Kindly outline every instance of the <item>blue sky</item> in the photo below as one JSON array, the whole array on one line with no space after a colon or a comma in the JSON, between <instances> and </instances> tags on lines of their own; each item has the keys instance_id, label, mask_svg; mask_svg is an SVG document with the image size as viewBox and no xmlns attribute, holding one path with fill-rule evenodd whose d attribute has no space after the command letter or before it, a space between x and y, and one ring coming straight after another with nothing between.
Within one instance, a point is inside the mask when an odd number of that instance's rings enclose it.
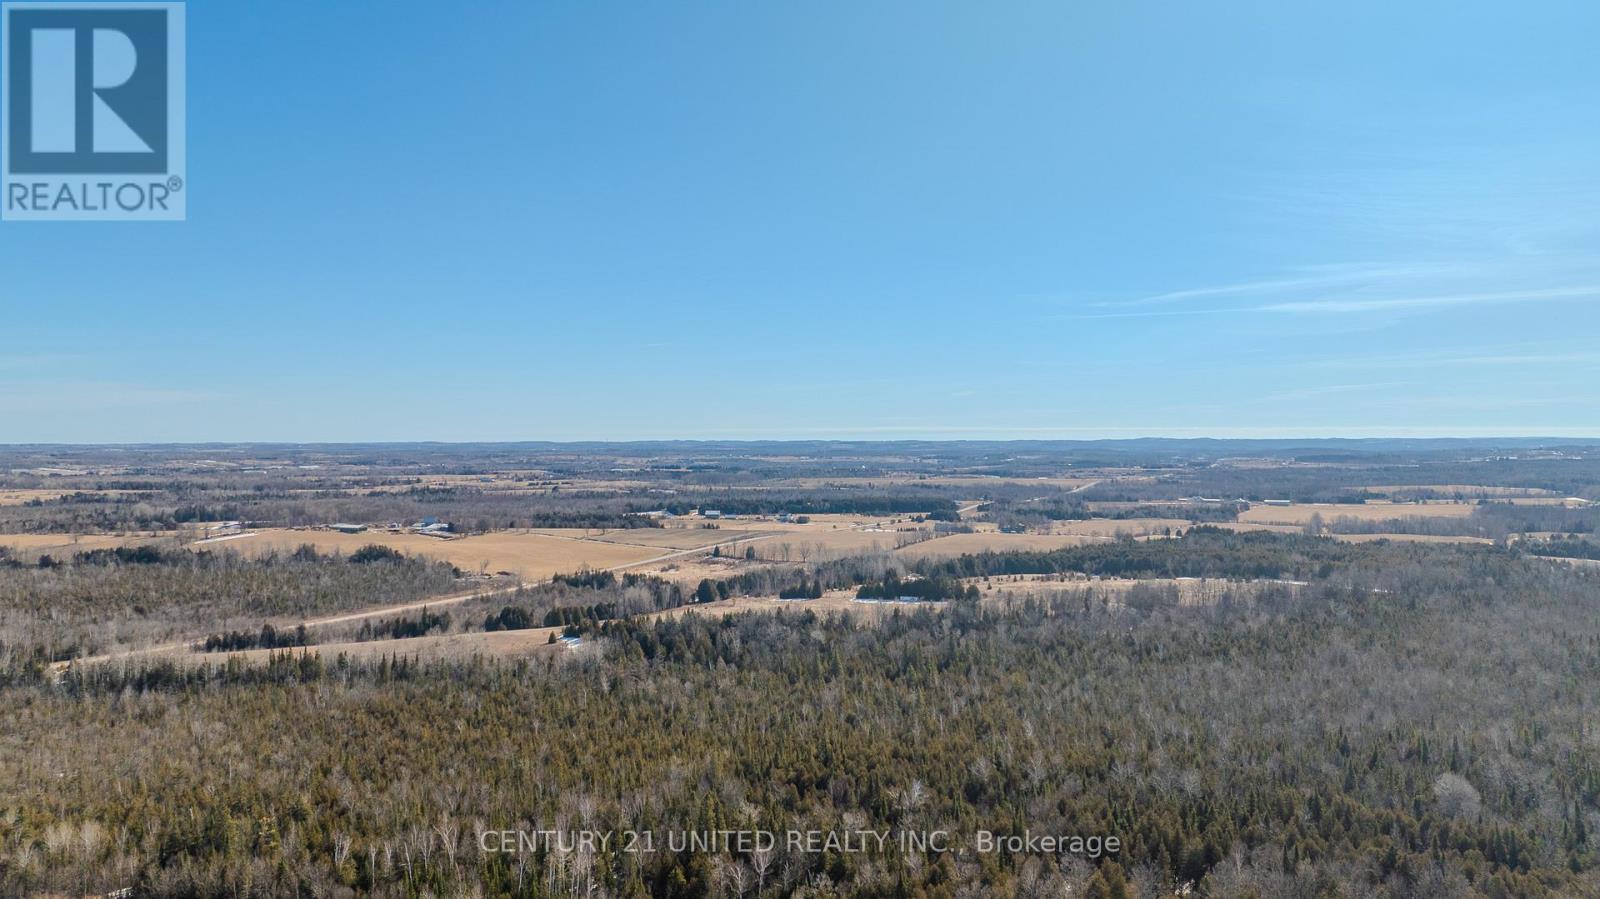
<instances>
[{"instance_id":1,"label":"blue sky","mask_svg":"<svg viewBox=\"0 0 1600 899\"><path fill-rule=\"evenodd\" d=\"M1600 54L1600 7L1590 2L773 2L203 2L189 5L189 220L185 223L0 223L0 442L490 439L1468 435L1600 435Z\"/></svg>"}]
</instances>

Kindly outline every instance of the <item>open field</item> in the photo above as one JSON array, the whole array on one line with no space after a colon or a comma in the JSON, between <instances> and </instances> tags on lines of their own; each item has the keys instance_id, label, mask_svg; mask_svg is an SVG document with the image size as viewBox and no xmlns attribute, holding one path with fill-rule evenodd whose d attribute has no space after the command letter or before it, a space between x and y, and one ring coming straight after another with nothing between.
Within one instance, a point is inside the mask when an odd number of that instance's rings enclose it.
<instances>
[{"instance_id":1,"label":"open field","mask_svg":"<svg viewBox=\"0 0 1600 899\"><path fill-rule=\"evenodd\" d=\"M68 496L80 493L104 499L136 496L145 491L122 489L99 489L88 487L79 489L37 488L9 489L0 489L0 506L22 505L31 502L50 502Z\"/></svg>"},{"instance_id":2,"label":"open field","mask_svg":"<svg viewBox=\"0 0 1600 899\"><path fill-rule=\"evenodd\" d=\"M1406 518L1462 518L1470 516L1477 506L1471 502L1442 502L1402 503L1372 502L1363 504L1309 503L1286 506L1253 505L1239 515L1239 521L1244 523L1302 525L1310 522L1313 517L1320 516L1325 522L1346 517L1370 522Z\"/></svg>"},{"instance_id":3,"label":"open field","mask_svg":"<svg viewBox=\"0 0 1600 899\"><path fill-rule=\"evenodd\" d=\"M540 580L586 568L611 568L645 561L671 551L667 549L635 546L528 532L503 532L449 539L443 539L413 534L392 534L381 531L351 534L319 530L263 529L250 536L217 544L247 555L286 554L307 543L317 548L318 552L350 554L364 546L378 544L409 554L446 561L466 571L509 572L525 580Z\"/></svg>"},{"instance_id":4,"label":"open field","mask_svg":"<svg viewBox=\"0 0 1600 899\"><path fill-rule=\"evenodd\" d=\"M949 535L902 548L896 551L897 556L915 560L953 558L963 555L990 552L1040 552L1104 541L1093 536L1075 535L1008 534L992 532L984 533Z\"/></svg>"},{"instance_id":5,"label":"open field","mask_svg":"<svg viewBox=\"0 0 1600 899\"><path fill-rule=\"evenodd\" d=\"M906 527L902 528L878 528L778 531L755 546L758 557L771 561L793 561L835 559L849 556L891 552L906 544L925 539L932 534L931 528Z\"/></svg>"},{"instance_id":6,"label":"open field","mask_svg":"<svg viewBox=\"0 0 1600 899\"><path fill-rule=\"evenodd\" d=\"M1052 524L1051 533L1057 535L1094 536L1112 538L1124 535L1137 537L1168 532L1180 533L1192 525L1191 521L1182 518L1170 517L1165 518L1095 519L1060 521Z\"/></svg>"},{"instance_id":7,"label":"open field","mask_svg":"<svg viewBox=\"0 0 1600 899\"><path fill-rule=\"evenodd\" d=\"M729 578L750 572L783 569L800 570L801 566L797 559L790 563L775 561L748 561L743 559L743 549L715 558L700 552L656 562L648 562L630 567L628 571L657 577L691 588L704 579L715 580ZM762 540L752 544L759 552L770 541Z\"/></svg>"},{"instance_id":8,"label":"open field","mask_svg":"<svg viewBox=\"0 0 1600 899\"><path fill-rule=\"evenodd\" d=\"M1292 534L1303 533L1305 529L1303 525L1279 524L1240 521L1238 522L1207 522L1204 526L1235 532L1263 532L1286 533Z\"/></svg>"},{"instance_id":9,"label":"open field","mask_svg":"<svg viewBox=\"0 0 1600 899\"><path fill-rule=\"evenodd\" d=\"M653 613L645 617L668 618L686 615L706 615L717 616L747 612L795 612L810 611L820 615L846 613L867 616L873 618L891 613L895 610L910 612L920 608L937 609L944 607L945 603L939 602L906 603L857 600L852 590L827 591L821 598L804 600L780 600L774 597L737 597L710 603L690 605Z\"/></svg>"},{"instance_id":10,"label":"open field","mask_svg":"<svg viewBox=\"0 0 1600 899\"><path fill-rule=\"evenodd\" d=\"M28 555L48 554L58 556L101 549L148 544L170 544L177 546L178 534L117 535L111 534L0 534L0 546L8 547Z\"/></svg>"},{"instance_id":11,"label":"open field","mask_svg":"<svg viewBox=\"0 0 1600 899\"><path fill-rule=\"evenodd\" d=\"M664 550L698 548L747 538L766 532L750 530L677 527L658 528L616 529L609 530L587 529L535 529L533 533L581 540L656 548Z\"/></svg>"},{"instance_id":12,"label":"open field","mask_svg":"<svg viewBox=\"0 0 1600 899\"><path fill-rule=\"evenodd\" d=\"M34 501L48 501L56 499L67 494L59 490L37 489L23 489L21 490L0 490L0 506L9 505L20 505Z\"/></svg>"}]
</instances>

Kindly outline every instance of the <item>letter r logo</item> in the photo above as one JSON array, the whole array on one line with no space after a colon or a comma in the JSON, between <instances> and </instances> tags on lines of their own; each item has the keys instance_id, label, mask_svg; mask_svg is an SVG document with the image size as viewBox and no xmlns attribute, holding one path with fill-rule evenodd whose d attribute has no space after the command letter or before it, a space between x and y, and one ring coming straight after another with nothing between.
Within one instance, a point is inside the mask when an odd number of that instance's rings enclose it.
<instances>
[{"instance_id":1,"label":"letter r logo","mask_svg":"<svg viewBox=\"0 0 1600 899\"><path fill-rule=\"evenodd\" d=\"M62 3L54 6L35 4L6 6L6 57L9 169L12 174L162 174L168 172L169 128L168 9L127 6Z\"/></svg>"}]
</instances>

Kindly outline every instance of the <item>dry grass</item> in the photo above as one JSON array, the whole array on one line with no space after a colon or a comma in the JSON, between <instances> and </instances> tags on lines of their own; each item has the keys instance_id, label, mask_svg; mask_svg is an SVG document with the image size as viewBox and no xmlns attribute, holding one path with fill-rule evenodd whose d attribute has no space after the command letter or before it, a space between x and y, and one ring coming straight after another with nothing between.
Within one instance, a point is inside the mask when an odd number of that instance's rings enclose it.
<instances>
[{"instance_id":1,"label":"dry grass","mask_svg":"<svg viewBox=\"0 0 1600 899\"><path fill-rule=\"evenodd\" d=\"M528 581L544 580L558 573L569 573L585 568L611 568L631 565L661 556L672 550L593 541L532 532L510 531L447 540L412 534L392 534L381 531L352 534L324 531L285 529L262 529L251 536L215 544L244 554L287 553L306 543L325 553L341 552L347 555L364 546L378 543L408 554L446 561L466 571L508 571Z\"/></svg>"},{"instance_id":2,"label":"dry grass","mask_svg":"<svg viewBox=\"0 0 1600 899\"><path fill-rule=\"evenodd\" d=\"M916 527L896 528L892 526L884 528L791 531L780 532L754 545L759 558L769 561L791 562L828 560L852 556L892 552L907 544L926 539L932 533L931 529Z\"/></svg>"},{"instance_id":3,"label":"dry grass","mask_svg":"<svg viewBox=\"0 0 1600 899\"><path fill-rule=\"evenodd\" d=\"M65 557L80 552L129 546L172 542L175 546L178 535L171 533L150 533L142 535L120 535L98 534L75 535L69 534L0 534L0 546L8 547L24 555L39 555L48 554L59 557Z\"/></svg>"},{"instance_id":4,"label":"dry grass","mask_svg":"<svg viewBox=\"0 0 1600 899\"><path fill-rule=\"evenodd\" d=\"M728 579L747 572L767 569L790 568L798 570L798 564L743 560L741 550L722 557L713 558L705 555L681 557L658 563L639 565L629 570L654 576L689 587L696 586L703 579ZM757 543L758 548L763 544Z\"/></svg>"},{"instance_id":5,"label":"dry grass","mask_svg":"<svg viewBox=\"0 0 1600 899\"><path fill-rule=\"evenodd\" d=\"M1304 533L1304 526L1298 525L1286 525L1245 522L1205 522L1205 526L1236 532L1246 532L1259 531L1294 534Z\"/></svg>"},{"instance_id":6,"label":"dry grass","mask_svg":"<svg viewBox=\"0 0 1600 899\"><path fill-rule=\"evenodd\" d=\"M942 559L987 552L1040 552L1104 541L1093 536L1073 535L1007 534L993 533L954 534L899 549L896 554L909 559Z\"/></svg>"},{"instance_id":7,"label":"dry grass","mask_svg":"<svg viewBox=\"0 0 1600 899\"><path fill-rule=\"evenodd\" d=\"M945 604L941 602L913 603L890 603L855 600L854 590L834 590L817 599L785 601L770 597L736 597L711 603L691 605L650 613L647 618L664 617L668 618L686 615L707 615L718 616L748 612L810 611L820 615L850 613L874 618L891 613L895 610L906 612L925 607L931 609L942 608Z\"/></svg>"},{"instance_id":8,"label":"dry grass","mask_svg":"<svg viewBox=\"0 0 1600 899\"><path fill-rule=\"evenodd\" d=\"M668 527L659 529L646 528L632 529L536 529L534 533L600 542L650 547L664 550L700 548L747 538L765 532L749 530Z\"/></svg>"},{"instance_id":9,"label":"dry grass","mask_svg":"<svg viewBox=\"0 0 1600 899\"><path fill-rule=\"evenodd\" d=\"M1310 503L1287 506L1254 505L1239 516L1240 523L1305 525L1316 515L1329 522L1342 518L1351 518L1364 521L1379 521L1409 518L1462 518L1470 516L1476 507L1473 503L1455 502L1402 503L1371 502L1364 504L1324 504Z\"/></svg>"},{"instance_id":10,"label":"dry grass","mask_svg":"<svg viewBox=\"0 0 1600 899\"><path fill-rule=\"evenodd\" d=\"M1136 518L1132 519L1094 519L1056 522L1052 527L1052 534L1090 536L1113 538L1125 535L1137 537L1164 533L1169 530L1175 534L1183 532L1192 525L1191 521L1181 518Z\"/></svg>"},{"instance_id":11,"label":"dry grass","mask_svg":"<svg viewBox=\"0 0 1600 899\"><path fill-rule=\"evenodd\" d=\"M67 494L63 491L39 489L0 490L0 506L11 505L21 505L33 501L40 501L45 502L56 499Z\"/></svg>"}]
</instances>

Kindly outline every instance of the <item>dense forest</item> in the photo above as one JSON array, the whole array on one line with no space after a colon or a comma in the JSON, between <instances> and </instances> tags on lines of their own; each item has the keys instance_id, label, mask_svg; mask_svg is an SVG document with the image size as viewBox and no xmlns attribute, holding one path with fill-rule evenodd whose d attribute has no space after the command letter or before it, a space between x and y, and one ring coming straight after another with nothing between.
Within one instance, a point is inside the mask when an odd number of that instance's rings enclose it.
<instances>
[{"instance_id":1,"label":"dense forest","mask_svg":"<svg viewBox=\"0 0 1600 899\"><path fill-rule=\"evenodd\" d=\"M597 653L519 663L283 660L264 667L89 669L62 682L0 691L8 740L29 746L0 770L0 882L13 894L135 888L143 895L511 895L734 896L739 895L1158 896L1187 884L1210 896L1526 897L1595 895L1600 778L1593 687L1600 674L1600 578L1501 551L1200 533L1194 540L1108 546L1127 560L1156 545L1191 567L1321 575L1299 592L1244 591L1206 608L1042 598L1003 606L960 601L942 611L898 611L877 625L804 612L601 622ZM713 851L484 853L482 829L541 827L628 831L818 828L1117 834L1122 850L1104 858L1026 853ZM1382 571L1393 591L1356 586Z\"/></svg>"}]
</instances>

